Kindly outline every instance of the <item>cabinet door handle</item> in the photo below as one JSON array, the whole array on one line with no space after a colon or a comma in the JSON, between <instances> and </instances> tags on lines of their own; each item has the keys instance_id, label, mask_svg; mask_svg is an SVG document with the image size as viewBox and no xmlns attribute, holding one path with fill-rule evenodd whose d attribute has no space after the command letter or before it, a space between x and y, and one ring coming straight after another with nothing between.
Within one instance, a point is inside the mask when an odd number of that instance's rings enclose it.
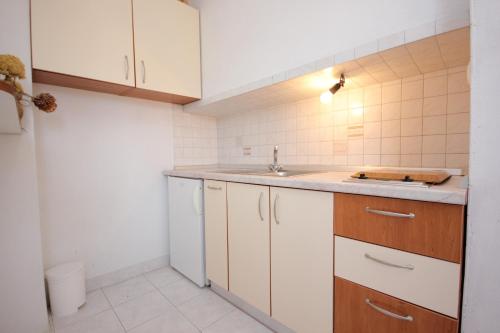
<instances>
[{"instance_id":1,"label":"cabinet door handle","mask_svg":"<svg viewBox=\"0 0 500 333\"><path fill-rule=\"evenodd\" d=\"M368 305L377 311L387 316L400 320L412 322L413 321L413 317L409 315L405 316L399 315L382 308L372 303L370 299L366 298L365 301Z\"/></svg>"},{"instance_id":2,"label":"cabinet door handle","mask_svg":"<svg viewBox=\"0 0 500 333\"><path fill-rule=\"evenodd\" d=\"M384 260L379 259L374 257L367 253L364 254L365 258L366 258L373 261L383 265L389 266L391 267L405 269L409 270L413 270L416 268L412 265L400 265L391 263Z\"/></svg>"},{"instance_id":3,"label":"cabinet door handle","mask_svg":"<svg viewBox=\"0 0 500 333\"><path fill-rule=\"evenodd\" d=\"M206 187L211 190L222 190L222 187L217 186L213 186L209 185Z\"/></svg>"},{"instance_id":4,"label":"cabinet door handle","mask_svg":"<svg viewBox=\"0 0 500 333\"><path fill-rule=\"evenodd\" d=\"M142 70L142 83L145 84L146 82L146 68L144 60L141 60Z\"/></svg>"},{"instance_id":5,"label":"cabinet door handle","mask_svg":"<svg viewBox=\"0 0 500 333\"><path fill-rule=\"evenodd\" d=\"M408 218L412 219L415 218L415 214L413 213L407 213L409 214L393 212L380 210L369 208L371 207L365 207L365 211L369 213L371 213L379 215L394 217L403 218Z\"/></svg>"},{"instance_id":6,"label":"cabinet door handle","mask_svg":"<svg viewBox=\"0 0 500 333\"><path fill-rule=\"evenodd\" d=\"M128 80L129 78L129 70L130 72L129 64L129 60L127 55L125 55L125 79Z\"/></svg>"},{"instance_id":7,"label":"cabinet door handle","mask_svg":"<svg viewBox=\"0 0 500 333\"><path fill-rule=\"evenodd\" d=\"M258 210L261 222L262 221L264 221L264 219L262 213L261 204L262 206L263 193L261 192L259 197L258 206Z\"/></svg>"},{"instance_id":8,"label":"cabinet door handle","mask_svg":"<svg viewBox=\"0 0 500 333\"><path fill-rule=\"evenodd\" d=\"M279 194L276 194L274 201L274 205L273 212L276 225L277 224L281 223L280 222L278 218L278 206Z\"/></svg>"}]
</instances>

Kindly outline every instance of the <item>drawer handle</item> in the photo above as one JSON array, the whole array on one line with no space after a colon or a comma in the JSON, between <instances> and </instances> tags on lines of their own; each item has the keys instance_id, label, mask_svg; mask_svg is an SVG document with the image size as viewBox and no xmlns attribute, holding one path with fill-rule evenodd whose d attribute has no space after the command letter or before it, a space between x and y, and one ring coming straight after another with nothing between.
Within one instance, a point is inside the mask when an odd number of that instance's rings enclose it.
<instances>
[{"instance_id":1,"label":"drawer handle","mask_svg":"<svg viewBox=\"0 0 500 333\"><path fill-rule=\"evenodd\" d=\"M415 218L415 214L413 213L403 214L405 213L399 213L387 211L380 210L369 208L371 207L366 207L365 210L366 212L380 215L393 217L404 218L408 218L412 219Z\"/></svg>"},{"instance_id":2,"label":"drawer handle","mask_svg":"<svg viewBox=\"0 0 500 333\"><path fill-rule=\"evenodd\" d=\"M378 306L372 303L370 299L366 298L365 301L368 305L377 311L387 316L397 319L411 322L413 321L413 317L409 315L405 316L402 316L389 311Z\"/></svg>"},{"instance_id":3,"label":"drawer handle","mask_svg":"<svg viewBox=\"0 0 500 333\"><path fill-rule=\"evenodd\" d=\"M405 269L409 270L413 270L416 268L412 265L400 265L391 263L374 257L367 253L364 254L365 258L390 267Z\"/></svg>"},{"instance_id":4,"label":"drawer handle","mask_svg":"<svg viewBox=\"0 0 500 333\"><path fill-rule=\"evenodd\" d=\"M211 190L222 190L222 187L218 187L209 185L206 187Z\"/></svg>"},{"instance_id":5,"label":"drawer handle","mask_svg":"<svg viewBox=\"0 0 500 333\"><path fill-rule=\"evenodd\" d=\"M262 213L262 204L263 194L261 191L259 198L258 204L258 208L259 216L261 221L265 221L264 220Z\"/></svg>"}]
</instances>

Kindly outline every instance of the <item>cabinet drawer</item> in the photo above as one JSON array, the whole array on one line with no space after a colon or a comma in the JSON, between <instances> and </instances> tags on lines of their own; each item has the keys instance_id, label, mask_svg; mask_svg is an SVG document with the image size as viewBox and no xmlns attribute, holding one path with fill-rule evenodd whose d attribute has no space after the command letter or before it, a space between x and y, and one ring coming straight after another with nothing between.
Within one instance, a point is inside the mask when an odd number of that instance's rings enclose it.
<instances>
[{"instance_id":1,"label":"cabinet drawer","mask_svg":"<svg viewBox=\"0 0 500 333\"><path fill-rule=\"evenodd\" d=\"M368 332L373 333L458 333L458 321L454 319L436 313L383 294L339 278L335 278L335 308L334 331L336 333ZM400 317L391 316L392 313Z\"/></svg>"},{"instance_id":2,"label":"cabinet drawer","mask_svg":"<svg viewBox=\"0 0 500 333\"><path fill-rule=\"evenodd\" d=\"M335 220L334 229L336 235L347 237L436 258L460 263L462 258L463 227L464 221L464 206L436 203L348 194L335 193Z\"/></svg>"},{"instance_id":3,"label":"cabinet drawer","mask_svg":"<svg viewBox=\"0 0 500 333\"><path fill-rule=\"evenodd\" d=\"M336 236L335 241L335 275L345 279L435 311L456 318L458 317L460 290L460 265L453 263L358 241Z\"/></svg>"}]
</instances>

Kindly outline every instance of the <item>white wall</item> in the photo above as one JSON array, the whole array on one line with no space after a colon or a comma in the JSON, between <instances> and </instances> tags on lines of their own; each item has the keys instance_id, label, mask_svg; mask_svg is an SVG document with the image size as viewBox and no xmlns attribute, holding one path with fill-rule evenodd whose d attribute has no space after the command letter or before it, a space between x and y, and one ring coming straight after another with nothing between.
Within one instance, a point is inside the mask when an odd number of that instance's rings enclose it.
<instances>
[{"instance_id":1,"label":"white wall","mask_svg":"<svg viewBox=\"0 0 500 333\"><path fill-rule=\"evenodd\" d=\"M468 12L469 5L468 0L381 0L377 1L357 0L307 0L297 1L275 0L193 0L192 4L200 9L202 49L203 97L208 97L270 76L305 64L403 30L431 22L443 17L460 17Z\"/></svg>"},{"instance_id":2,"label":"white wall","mask_svg":"<svg viewBox=\"0 0 500 333\"><path fill-rule=\"evenodd\" d=\"M500 140L498 102L498 79L500 75L500 19L500 2L487 0L471 0L471 11L472 70L471 81L471 149L470 172L470 197L468 209L467 247L462 331L469 333L487 333L500 331L500 268L499 264L500 246L500 194L500 179L494 175L500 167L500 158L498 144Z\"/></svg>"},{"instance_id":3,"label":"white wall","mask_svg":"<svg viewBox=\"0 0 500 333\"><path fill-rule=\"evenodd\" d=\"M46 85L35 84L34 89L38 92L47 91L56 96L59 107L54 114L36 114L37 147L44 260L47 267L70 260L83 260L86 265L88 279L166 255L168 251L167 193L166 180L161 171L173 167L173 136L172 113L174 106L169 104L83 91Z\"/></svg>"},{"instance_id":4,"label":"white wall","mask_svg":"<svg viewBox=\"0 0 500 333\"><path fill-rule=\"evenodd\" d=\"M33 132L33 120L31 108L25 108L24 131L21 135L10 135L0 134L0 332L19 333L39 333L48 331L48 324L44 289L37 187L34 137ZM0 54L14 54L20 57L27 69L27 79L23 81L24 89L29 92L31 88L29 26L29 0L0 0L0 25Z\"/></svg>"}]
</instances>

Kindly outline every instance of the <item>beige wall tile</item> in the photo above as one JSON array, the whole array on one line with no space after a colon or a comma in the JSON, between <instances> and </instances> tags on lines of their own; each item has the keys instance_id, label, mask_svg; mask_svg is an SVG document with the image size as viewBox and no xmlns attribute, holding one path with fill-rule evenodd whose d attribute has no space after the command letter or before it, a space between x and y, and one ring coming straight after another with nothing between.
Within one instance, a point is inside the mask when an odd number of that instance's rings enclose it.
<instances>
[{"instance_id":1,"label":"beige wall tile","mask_svg":"<svg viewBox=\"0 0 500 333\"><path fill-rule=\"evenodd\" d=\"M364 161L363 163L364 165L375 166L380 166L381 164L381 156L380 154L372 155L366 155L365 153L364 157Z\"/></svg>"},{"instance_id":2,"label":"beige wall tile","mask_svg":"<svg viewBox=\"0 0 500 333\"><path fill-rule=\"evenodd\" d=\"M468 169L469 161L469 154L447 154L446 157L446 167L449 168L459 168L463 170L467 170Z\"/></svg>"},{"instance_id":3,"label":"beige wall tile","mask_svg":"<svg viewBox=\"0 0 500 333\"><path fill-rule=\"evenodd\" d=\"M367 122L380 121L381 119L381 105L377 105L373 106L369 106L364 108L364 121Z\"/></svg>"},{"instance_id":4,"label":"beige wall tile","mask_svg":"<svg viewBox=\"0 0 500 333\"><path fill-rule=\"evenodd\" d=\"M397 155L381 155L381 165L385 166L396 167L400 166L400 156L399 154Z\"/></svg>"},{"instance_id":5,"label":"beige wall tile","mask_svg":"<svg viewBox=\"0 0 500 333\"><path fill-rule=\"evenodd\" d=\"M424 79L424 97L430 97L435 96L446 95L447 93L447 77L448 76L444 75L442 76L438 76Z\"/></svg>"},{"instance_id":6,"label":"beige wall tile","mask_svg":"<svg viewBox=\"0 0 500 333\"><path fill-rule=\"evenodd\" d=\"M364 142L364 154L376 155L380 155L381 149L381 140L380 138L370 139L366 139L365 137Z\"/></svg>"},{"instance_id":7,"label":"beige wall tile","mask_svg":"<svg viewBox=\"0 0 500 333\"><path fill-rule=\"evenodd\" d=\"M447 113L468 113L470 110L470 92L465 92L467 93L450 94L448 97Z\"/></svg>"},{"instance_id":8,"label":"beige wall tile","mask_svg":"<svg viewBox=\"0 0 500 333\"><path fill-rule=\"evenodd\" d=\"M399 119L401 118L401 103L399 102L395 102L397 103L392 103L382 104L382 120L386 120Z\"/></svg>"},{"instance_id":9,"label":"beige wall tile","mask_svg":"<svg viewBox=\"0 0 500 333\"><path fill-rule=\"evenodd\" d=\"M421 167L422 165L422 155L420 154L411 154L409 155L401 155L401 161L400 166L403 167Z\"/></svg>"},{"instance_id":10,"label":"beige wall tile","mask_svg":"<svg viewBox=\"0 0 500 333\"><path fill-rule=\"evenodd\" d=\"M405 100L418 99L423 97L423 80L416 80L418 81L403 82L402 87L402 100Z\"/></svg>"},{"instance_id":11,"label":"beige wall tile","mask_svg":"<svg viewBox=\"0 0 500 333\"><path fill-rule=\"evenodd\" d=\"M351 166L359 166L363 165L363 155L361 154L359 155L348 155L348 165Z\"/></svg>"},{"instance_id":12,"label":"beige wall tile","mask_svg":"<svg viewBox=\"0 0 500 333\"><path fill-rule=\"evenodd\" d=\"M470 123L470 114L468 113L460 113L458 114L448 114L447 117L447 134L465 133L469 133Z\"/></svg>"},{"instance_id":13,"label":"beige wall tile","mask_svg":"<svg viewBox=\"0 0 500 333\"><path fill-rule=\"evenodd\" d=\"M446 151L446 136L444 135L437 135L425 136L424 134L423 138L422 151L423 154L440 154L441 152L443 155Z\"/></svg>"},{"instance_id":14,"label":"beige wall tile","mask_svg":"<svg viewBox=\"0 0 500 333\"><path fill-rule=\"evenodd\" d=\"M382 137L400 137L401 135L401 121L399 120L389 120L387 121L382 121Z\"/></svg>"},{"instance_id":15,"label":"beige wall tile","mask_svg":"<svg viewBox=\"0 0 500 333\"><path fill-rule=\"evenodd\" d=\"M397 102L401 101L401 83L398 84L393 84L385 86L386 85L382 86L382 103L388 103Z\"/></svg>"},{"instance_id":16,"label":"beige wall tile","mask_svg":"<svg viewBox=\"0 0 500 333\"><path fill-rule=\"evenodd\" d=\"M398 137L394 138L382 138L381 145L381 152L383 155L392 154L400 154L401 139Z\"/></svg>"},{"instance_id":17,"label":"beige wall tile","mask_svg":"<svg viewBox=\"0 0 500 333\"><path fill-rule=\"evenodd\" d=\"M465 71L461 72L459 72L451 74L448 75L448 94L455 93L466 92L470 90L469 84L467 79L467 75Z\"/></svg>"},{"instance_id":18,"label":"beige wall tile","mask_svg":"<svg viewBox=\"0 0 500 333\"><path fill-rule=\"evenodd\" d=\"M469 153L469 134L451 134L453 135L448 135L446 139L446 153L448 154Z\"/></svg>"},{"instance_id":19,"label":"beige wall tile","mask_svg":"<svg viewBox=\"0 0 500 333\"><path fill-rule=\"evenodd\" d=\"M443 168L446 167L446 155L444 154L423 154L422 157L422 166L429 167Z\"/></svg>"},{"instance_id":20,"label":"beige wall tile","mask_svg":"<svg viewBox=\"0 0 500 333\"><path fill-rule=\"evenodd\" d=\"M402 102L401 111L401 118L405 118L420 117L422 116L423 104L423 99L416 99L418 100L414 100L404 101Z\"/></svg>"},{"instance_id":21,"label":"beige wall tile","mask_svg":"<svg viewBox=\"0 0 500 333\"><path fill-rule=\"evenodd\" d=\"M365 138L380 138L381 136L381 122L370 122L364 124L364 134Z\"/></svg>"},{"instance_id":22,"label":"beige wall tile","mask_svg":"<svg viewBox=\"0 0 500 333\"><path fill-rule=\"evenodd\" d=\"M368 106L379 105L381 104L382 96L381 85L378 85L374 86L368 87L364 89L364 106L366 107Z\"/></svg>"},{"instance_id":23,"label":"beige wall tile","mask_svg":"<svg viewBox=\"0 0 500 333\"><path fill-rule=\"evenodd\" d=\"M348 141L348 155L362 155L363 153L363 138L359 138L353 139L350 138Z\"/></svg>"},{"instance_id":24,"label":"beige wall tile","mask_svg":"<svg viewBox=\"0 0 500 333\"><path fill-rule=\"evenodd\" d=\"M418 118L414 118L402 119L401 122L401 136L413 136L422 135L423 129L423 119L424 118L420 117Z\"/></svg>"},{"instance_id":25,"label":"beige wall tile","mask_svg":"<svg viewBox=\"0 0 500 333\"><path fill-rule=\"evenodd\" d=\"M426 116L430 116L446 114L447 110L447 96L445 95L443 96L438 96L426 98L424 99L423 108L423 115Z\"/></svg>"},{"instance_id":26,"label":"beige wall tile","mask_svg":"<svg viewBox=\"0 0 500 333\"><path fill-rule=\"evenodd\" d=\"M423 139L422 136L413 136L411 137L402 137L401 140L401 154L421 154L422 152L422 143Z\"/></svg>"},{"instance_id":27,"label":"beige wall tile","mask_svg":"<svg viewBox=\"0 0 500 333\"><path fill-rule=\"evenodd\" d=\"M423 135L427 135L446 134L446 115L442 115L444 116L423 117Z\"/></svg>"}]
</instances>

